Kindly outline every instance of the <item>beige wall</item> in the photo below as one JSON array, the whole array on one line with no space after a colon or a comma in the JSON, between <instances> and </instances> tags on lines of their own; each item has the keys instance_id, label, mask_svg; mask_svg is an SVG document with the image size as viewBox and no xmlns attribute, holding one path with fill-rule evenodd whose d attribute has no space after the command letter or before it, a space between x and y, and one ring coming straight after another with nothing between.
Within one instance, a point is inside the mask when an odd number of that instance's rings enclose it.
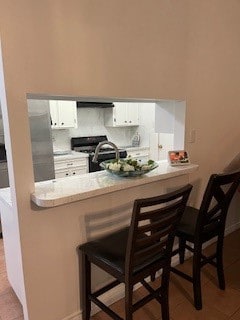
<instances>
[{"instance_id":1,"label":"beige wall","mask_svg":"<svg viewBox=\"0 0 240 320\"><path fill-rule=\"evenodd\" d=\"M201 177L204 186L211 172L219 172L228 164L239 151L240 129L239 123L240 115L240 108L239 104L240 94L239 86L240 80L240 65L239 61L240 51L240 43L239 39L240 33L240 2L233 0L228 1L222 0L213 0L209 1L190 1L191 4L188 16L187 63L187 89L186 93L187 101L187 134L192 128L196 129L196 144L187 144L187 147L190 152L192 161L196 162L200 164L200 169L196 176Z\"/></svg>"},{"instance_id":2,"label":"beige wall","mask_svg":"<svg viewBox=\"0 0 240 320\"><path fill-rule=\"evenodd\" d=\"M185 82L183 78L185 73L185 7L177 1L171 1L167 3L163 1L116 1L106 0L100 1L45 1L37 3L30 1L13 1L1 6L1 18L3 45L8 55L8 64L12 70L9 76L15 74L13 64L24 64L24 80L27 92L59 93L64 94L133 97L154 97L164 98L183 97L185 90Z\"/></svg>"},{"instance_id":3,"label":"beige wall","mask_svg":"<svg viewBox=\"0 0 240 320\"><path fill-rule=\"evenodd\" d=\"M46 319L61 319L67 314L75 311L76 301L64 303L68 292L61 292L62 286L58 287L57 278L51 284L43 282L44 277L49 280L51 275L46 269L36 265L36 257L33 253L36 243L40 255L38 263L44 251L38 243L40 235L44 236L44 222L50 220L57 221L58 209L47 210L37 215L30 206L30 193L33 189L33 180L27 112L26 93L43 93L74 96L95 96L187 99L187 136L190 129L196 129L196 142L192 144L186 143L186 147L190 152L192 161L200 164L199 172L192 177L196 182L196 190L200 191L193 201L197 202L210 173L221 170L239 151L240 128L239 124L240 78L240 66L239 62L240 50L239 34L240 26L240 3L236 0L180 0L121 0L74 0L10 1L0 0L0 26L5 72L5 80L12 149L8 151L9 157L13 157L12 184L16 189L16 212L19 216L20 231L28 308L31 320ZM49 293L42 299L41 295L48 286L52 286L51 293L57 290L59 299L55 301L58 311L54 316L40 314ZM33 278L38 275L41 280L40 293ZM57 268L55 264L50 264L52 269ZM51 232L47 237L51 242ZM41 232L37 229L41 224Z\"/></svg>"}]
</instances>

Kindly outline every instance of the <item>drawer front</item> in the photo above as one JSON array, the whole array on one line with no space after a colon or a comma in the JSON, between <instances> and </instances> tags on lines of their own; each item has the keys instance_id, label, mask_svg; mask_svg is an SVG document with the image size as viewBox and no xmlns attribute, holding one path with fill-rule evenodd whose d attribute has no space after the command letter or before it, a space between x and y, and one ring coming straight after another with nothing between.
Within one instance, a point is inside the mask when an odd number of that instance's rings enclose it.
<instances>
[{"instance_id":1,"label":"drawer front","mask_svg":"<svg viewBox=\"0 0 240 320\"><path fill-rule=\"evenodd\" d=\"M59 178L67 177L76 175L80 175L88 172L87 167L75 167L77 168L73 168L68 170L56 170L55 173L55 177L56 179Z\"/></svg>"},{"instance_id":2,"label":"drawer front","mask_svg":"<svg viewBox=\"0 0 240 320\"><path fill-rule=\"evenodd\" d=\"M128 152L127 150L127 154L129 157L129 154L132 158L145 157L149 157L149 153L146 151L132 151Z\"/></svg>"},{"instance_id":3,"label":"drawer front","mask_svg":"<svg viewBox=\"0 0 240 320\"><path fill-rule=\"evenodd\" d=\"M82 166L86 166L87 168L87 163L88 159L86 158L82 158L80 159L76 159L60 161L54 161L55 170L64 169L70 169L76 167Z\"/></svg>"},{"instance_id":4,"label":"drawer front","mask_svg":"<svg viewBox=\"0 0 240 320\"><path fill-rule=\"evenodd\" d=\"M86 173L88 173L88 171L86 167L79 167L81 168L77 167L79 168L75 168L71 170L70 171L70 172L72 176L75 175L80 175Z\"/></svg>"}]
</instances>

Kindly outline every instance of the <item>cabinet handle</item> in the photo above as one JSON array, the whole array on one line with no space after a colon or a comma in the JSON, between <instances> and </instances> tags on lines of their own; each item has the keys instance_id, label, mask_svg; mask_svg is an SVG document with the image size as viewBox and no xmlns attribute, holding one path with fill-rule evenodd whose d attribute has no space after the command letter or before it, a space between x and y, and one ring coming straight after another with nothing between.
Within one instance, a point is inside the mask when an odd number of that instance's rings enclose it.
<instances>
[{"instance_id":1,"label":"cabinet handle","mask_svg":"<svg viewBox=\"0 0 240 320\"><path fill-rule=\"evenodd\" d=\"M126 119L124 122L127 123Z\"/></svg>"},{"instance_id":2,"label":"cabinet handle","mask_svg":"<svg viewBox=\"0 0 240 320\"><path fill-rule=\"evenodd\" d=\"M75 175L75 172L73 172L73 175Z\"/></svg>"},{"instance_id":3,"label":"cabinet handle","mask_svg":"<svg viewBox=\"0 0 240 320\"><path fill-rule=\"evenodd\" d=\"M70 174L66 173L66 177L67 176Z\"/></svg>"},{"instance_id":4,"label":"cabinet handle","mask_svg":"<svg viewBox=\"0 0 240 320\"><path fill-rule=\"evenodd\" d=\"M129 121L129 123L132 123L132 121Z\"/></svg>"},{"instance_id":5,"label":"cabinet handle","mask_svg":"<svg viewBox=\"0 0 240 320\"><path fill-rule=\"evenodd\" d=\"M72 166L74 164L72 163L67 163L67 166Z\"/></svg>"},{"instance_id":6,"label":"cabinet handle","mask_svg":"<svg viewBox=\"0 0 240 320\"><path fill-rule=\"evenodd\" d=\"M55 127L57 124L58 123L54 123Z\"/></svg>"},{"instance_id":7,"label":"cabinet handle","mask_svg":"<svg viewBox=\"0 0 240 320\"><path fill-rule=\"evenodd\" d=\"M63 121L61 124L62 125L64 125Z\"/></svg>"}]
</instances>

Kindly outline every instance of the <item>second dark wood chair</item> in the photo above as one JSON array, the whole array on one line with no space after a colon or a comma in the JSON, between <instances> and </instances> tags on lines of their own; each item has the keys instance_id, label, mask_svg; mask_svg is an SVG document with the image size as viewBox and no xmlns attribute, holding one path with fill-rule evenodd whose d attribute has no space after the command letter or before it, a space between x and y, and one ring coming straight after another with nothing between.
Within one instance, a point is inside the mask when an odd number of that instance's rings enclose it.
<instances>
[{"instance_id":1,"label":"second dark wood chair","mask_svg":"<svg viewBox=\"0 0 240 320\"><path fill-rule=\"evenodd\" d=\"M193 254L192 276L190 276L175 268L171 268L171 271L189 281L193 284L194 300L195 309L199 310L202 309L201 278L201 268L205 265L209 263L217 268L218 280L220 289L225 290L225 282L223 266L223 249L225 225L228 209L234 194L240 182L240 172L225 174L215 174L211 175L207 186L199 209L187 206L177 229L176 235L179 239L179 248L173 251L173 255L179 254L180 262L182 264L184 263L185 249L190 250ZM213 255L206 257L202 252L202 247L204 243L216 237L217 238L216 251ZM192 246L186 243L189 242Z\"/></svg>"},{"instance_id":2,"label":"second dark wood chair","mask_svg":"<svg viewBox=\"0 0 240 320\"><path fill-rule=\"evenodd\" d=\"M121 283L125 283L125 320L132 320L134 312L148 302L155 298L162 305L162 320L169 320L168 290L172 249L176 227L181 217L186 205L192 186L188 185L178 190L164 195L155 197L135 200L130 227L126 228L97 240L86 243L78 247L80 266L80 278L82 302L82 320L90 320L91 302L93 302L97 305L111 317L117 320L122 320L122 318L100 301L99 296ZM116 280L93 293L91 291L91 264L93 263L114 277ZM150 293L137 302L133 304L133 286L139 281ZM146 282L145 278L154 274L162 268L162 279L161 286L157 289L153 289L151 285Z\"/></svg>"}]
</instances>

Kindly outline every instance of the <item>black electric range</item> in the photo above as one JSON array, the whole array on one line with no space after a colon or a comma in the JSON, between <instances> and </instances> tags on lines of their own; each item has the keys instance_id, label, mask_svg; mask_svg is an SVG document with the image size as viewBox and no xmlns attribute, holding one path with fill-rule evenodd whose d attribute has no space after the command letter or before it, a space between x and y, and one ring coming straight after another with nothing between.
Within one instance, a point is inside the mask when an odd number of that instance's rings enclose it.
<instances>
[{"instance_id":1,"label":"black electric range","mask_svg":"<svg viewBox=\"0 0 240 320\"><path fill-rule=\"evenodd\" d=\"M114 149L106 145L106 149L103 144L103 146L100 150L98 154L98 156L97 163L93 162L92 161L94 156L95 150L98 144L103 141L107 141L108 140L106 135L102 135L100 136L79 137L75 137L71 138L71 149L77 152L83 152L88 154L89 156L89 172L93 172L102 170L103 169L99 166L101 162L106 160L115 159L116 157L116 153ZM126 158L127 156L127 151L123 149L119 149L119 157L122 158Z\"/></svg>"}]
</instances>

